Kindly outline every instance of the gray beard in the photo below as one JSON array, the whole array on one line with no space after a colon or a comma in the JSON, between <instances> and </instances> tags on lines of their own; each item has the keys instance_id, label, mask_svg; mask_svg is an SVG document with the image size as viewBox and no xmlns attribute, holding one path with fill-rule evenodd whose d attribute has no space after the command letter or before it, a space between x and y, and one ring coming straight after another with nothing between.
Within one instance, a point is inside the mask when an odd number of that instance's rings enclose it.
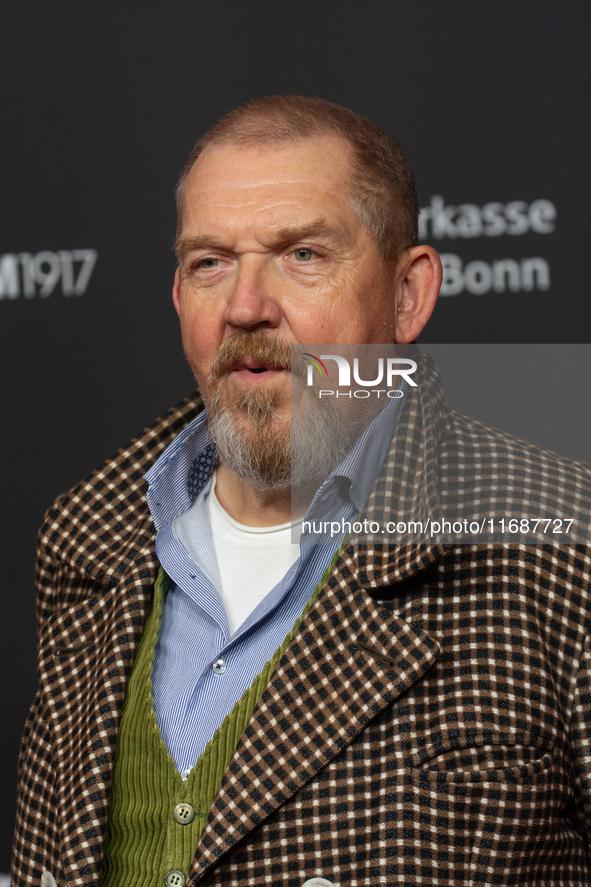
<instances>
[{"instance_id":1,"label":"gray beard","mask_svg":"<svg viewBox=\"0 0 591 887\"><path fill-rule=\"evenodd\" d=\"M278 429L273 421L275 409L272 396L264 391L245 392L228 404L215 389L210 395L208 410L209 429L219 460L257 491L294 489L320 485L348 453L357 434L346 430L336 404L328 399L321 401L305 392L305 408L299 407L291 420Z\"/></svg>"}]
</instances>

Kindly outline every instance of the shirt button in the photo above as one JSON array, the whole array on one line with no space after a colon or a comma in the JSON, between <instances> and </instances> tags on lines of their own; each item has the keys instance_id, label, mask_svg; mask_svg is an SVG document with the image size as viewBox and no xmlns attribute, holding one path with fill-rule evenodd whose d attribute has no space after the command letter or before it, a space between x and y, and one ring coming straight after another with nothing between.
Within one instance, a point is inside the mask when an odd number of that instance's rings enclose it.
<instances>
[{"instance_id":1,"label":"shirt button","mask_svg":"<svg viewBox=\"0 0 591 887\"><path fill-rule=\"evenodd\" d=\"M213 663L212 668L215 674L222 674L226 671L227 667L225 661L221 658L220 658Z\"/></svg>"},{"instance_id":2,"label":"shirt button","mask_svg":"<svg viewBox=\"0 0 591 887\"><path fill-rule=\"evenodd\" d=\"M57 887L56 882L52 874L48 871L43 871L41 879L41 887Z\"/></svg>"},{"instance_id":3,"label":"shirt button","mask_svg":"<svg viewBox=\"0 0 591 887\"><path fill-rule=\"evenodd\" d=\"M186 825L192 822L195 817L195 813L194 808L189 804L185 803L181 803L176 805L173 811L173 816L176 822L182 825Z\"/></svg>"},{"instance_id":4,"label":"shirt button","mask_svg":"<svg viewBox=\"0 0 591 887\"><path fill-rule=\"evenodd\" d=\"M166 887L183 887L186 879L184 873L179 870L169 870L165 875L164 880Z\"/></svg>"}]
</instances>

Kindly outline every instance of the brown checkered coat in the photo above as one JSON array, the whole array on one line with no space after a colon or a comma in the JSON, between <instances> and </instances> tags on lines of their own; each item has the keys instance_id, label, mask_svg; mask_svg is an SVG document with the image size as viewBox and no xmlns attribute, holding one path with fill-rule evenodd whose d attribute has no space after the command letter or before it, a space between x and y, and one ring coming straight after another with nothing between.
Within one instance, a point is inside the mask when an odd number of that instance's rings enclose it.
<instances>
[{"instance_id":1,"label":"brown checkered coat","mask_svg":"<svg viewBox=\"0 0 591 887\"><path fill-rule=\"evenodd\" d=\"M240 741L215 800L193 862L189 883L298 887L315 874L341 887L388 885L591 885L591 605L589 583L591 551L587 546L526 546L510 540L506 544L467 546L349 544L279 664ZM20 762L20 787L12 885L39 884L43 870L53 872L59 886L95 884L99 876L117 731L127 681L157 572L153 527L143 493L142 475L201 406L189 398L53 505L41 530L38 563L39 664L40 688L26 726ZM373 516L437 514L445 501L449 478L455 475L473 513L502 492L516 515L584 512L591 488L589 469L516 441L446 407L435 375L422 367L419 393L405 407L390 455L373 490L367 511Z\"/></svg>"}]
</instances>

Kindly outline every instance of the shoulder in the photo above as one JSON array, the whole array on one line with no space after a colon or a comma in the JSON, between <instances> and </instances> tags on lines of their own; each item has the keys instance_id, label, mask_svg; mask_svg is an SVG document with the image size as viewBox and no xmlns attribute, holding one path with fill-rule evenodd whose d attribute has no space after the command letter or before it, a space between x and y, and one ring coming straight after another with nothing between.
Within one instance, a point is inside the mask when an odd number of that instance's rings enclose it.
<instances>
[{"instance_id":1,"label":"shoulder","mask_svg":"<svg viewBox=\"0 0 591 887\"><path fill-rule=\"evenodd\" d=\"M449 410L451 420L440 448L438 466L442 499L466 512L465 516L478 518L501 517L507 519L564 521L572 519L573 523L568 537L559 541L589 543L591 531L591 467L583 462L562 456L502 431L454 410Z\"/></svg>"},{"instance_id":2,"label":"shoulder","mask_svg":"<svg viewBox=\"0 0 591 887\"><path fill-rule=\"evenodd\" d=\"M108 508L109 503L120 503L111 507L121 512L123 503L130 500L134 502L139 490L144 489L143 476L175 438L204 408L200 393L194 392L154 421L71 489L58 496L47 511L41 530L42 538L46 535L53 520L66 511L79 518L84 514L92 510Z\"/></svg>"},{"instance_id":3,"label":"shoulder","mask_svg":"<svg viewBox=\"0 0 591 887\"><path fill-rule=\"evenodd\" d=\"M488 425L466 414L450 409L451 420L441 450L442 459L452 455L456 460L462 452L466 464L475 463L488 464L492 467L511 466L514 473L525 470L547 470L550 477L570 477L591 488L591 466L578 460L562 456L528 441L520 439L508 433Z\"/></svg>"}]
</instances>

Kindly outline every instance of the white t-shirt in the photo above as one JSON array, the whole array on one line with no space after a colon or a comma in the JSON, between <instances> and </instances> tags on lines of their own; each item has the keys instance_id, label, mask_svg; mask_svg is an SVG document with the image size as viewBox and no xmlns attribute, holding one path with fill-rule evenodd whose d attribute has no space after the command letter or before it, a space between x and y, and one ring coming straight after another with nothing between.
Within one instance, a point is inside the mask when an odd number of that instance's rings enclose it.
<instances>
[{"instance_id":1,"label":"white t-shirt","mask_svg":"<svg viewBox=\"0 0 591 887\"><path fill-rule=\"evenodd\" d=\"M302 520L269 527L253 527L242 524L232 518L220 504L215 493L215 480L206 497L206 506L211 528L215 556L217 561L221 585L220 593L228 619L230 635L233 635L260 602L283 578L289 569L299 559L300 545L292 543L292 527L301 532Z\"/></svg>"}]
</instances>

